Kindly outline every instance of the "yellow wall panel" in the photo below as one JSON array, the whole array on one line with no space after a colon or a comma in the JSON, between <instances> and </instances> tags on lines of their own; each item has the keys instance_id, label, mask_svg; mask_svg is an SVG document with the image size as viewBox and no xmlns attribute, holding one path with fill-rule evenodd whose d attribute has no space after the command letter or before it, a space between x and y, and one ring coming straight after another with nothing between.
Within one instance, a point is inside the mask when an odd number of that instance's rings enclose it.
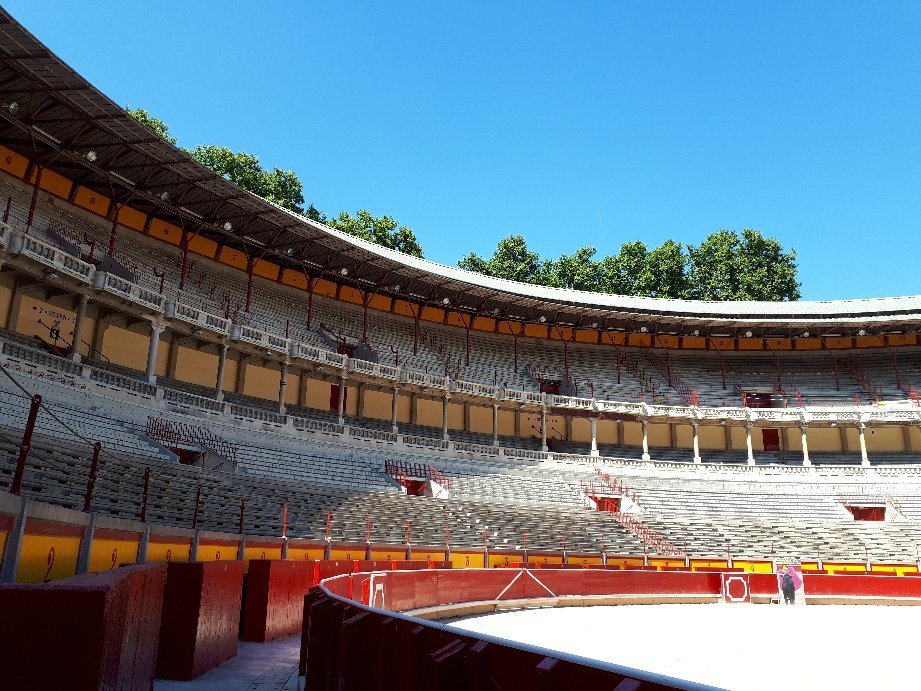
<instances>
[{"instance_id":1,"label":"yellow wall panel","mask_svg":"<svg viewBox=\"0 0 921 691\"><path fill-rule=\"evenodd\" d=\"M26 170L28 166L28 159L25 157L5 147L0 146L0 169L7 172L20 179L24 178Z\"/></svg>"},{"instance_id":2,"label":"yellow wall panel","mask_svg":"<svg viewBox=\"0 0 921 691\"><path fill-rule=\"evenodd\" d=\"M230 543L219 543L201 544L200 542L197 552L197 561L202 562L225 561L232 561L236 560L238 549L238 545Z\"/></svg>"},{"instance_id":3,"label":"yellow wall panel","mask_svg":"<svg viewBox=\"0 0 921 691\"><path fill-rule=\"evenodd\" d=\"M248 264L248 257L241 251L227 247L222 247L218 256L218 260L223 264L246 271Z\"/></svg>"},{"instance_id":4,"label":"yellow wall panel","mask_svg":"<svg viewBox=\"0 0 921 691\"><path fill-rule=\"evenodd\" d=\"M148 235L176 246L180 245L182 241L182 231L179 227L159 219L154 218L150 223L148 230Z\"/></svg>"},{"instance_id":5,"label":"yellow wall panel","mask_svg":"<svg viewBox=\"0 0 921 691\"><path fill-rule=\"evenodd\" d=\"M42 173L40 187L43 190L63 199L68 198L72 187L71 181L52 170L45 168Z\"/></svg>"},{"instance_id":6,"label":"yellow wall panel","mask_svg":"<svg viewBox=\"0 0 921 691\"><path fill-rule=\"evenodd\" d=\"M148 544L147 557L146 561L149 563L169 563L174 561L179 562L185 562L189 560L190 548L190 544L175 542L158 542L152 541Z\"/></svg>"},{"instance_id":7,"label":"yellow wall panel","mask_svg":"<svg viewBox=\"0 0 921 691\"><path fill-rule=\"evenodd\" d=\"M142 231L145 225L147 219L147 215L129 206L124 206L120 208L119 217L119 224L124 227L135 231Z\"/></svg>"},{"instance_id":8,"label":"yellow wall panel","mask_svg":"<svg viewBox=\"0 0 921 691\"><path fill-rule=\"evenodd\" d=\"M528 337L537 338L547 338L548 328L546 325L540 324L531 324L529 323L525 325L524 335Z\"/></svg>"},{"instance_id":9,"label":"yellow wall panel","mask_svg":"<svg viewBox=\"0 0 921 691\"><path fill-rule=\"evenodd\" d=\"M281 282L286 285L301 289L306 291L308 287L308 283L307 279L302 271L296 271L288 268L282 269Z\"/></svg>"},{"instance_id":10,"label":"yellow wall panel","mask_svg":"<svg viewBox=\"0 0 921 691\"><path fill-rule=\"evenodd\" d=\"M126 539L104 539L94 538L91 544L89 570L91 572L99 572L118 568L123 563L133 563L137 561L140 536L138 535L136 540Z\"/></svg>"},{"instance_id":11,"label":"yellow wall panel","mask_svg":"<svg viewBox=\"0 0 921 691\"><path fill-rule=\"evenodd\" d=\"M79 186L73 199L75 204L100 216L104 217L108 214L110 202L109 198L87 188ZM119 212L119 223L121 223L121 215Z\"/></svg>"},{"instance_id":12,"label":"yellow wall panel","mask_svg":"<svg viewBox=\"0 0 921 691\"><path fill-rule=\"evenodd\" d=\"M218 248L217 242L199 235L194 235L189 240L188 247L189 251L212 259L215 258Z\"/></svg>"},{"instance_id":13,"label":"yellow wall panel","mask_svg":"<svg viewBox=\"0 0 921 691\"><path fill-rule=\"evenodd\" d=\"M44 535L26 533L23 539L16 579L17 583L42 583L69 577L75 575L81 538L76 536Z\"/></svg>"},{"instance_id":14,"label":"yellow wall panel","mask_svg":"<svg viewBox=\"0 0 921 691\"><path fill-rule=\"evenodd\" d=\"M484 568L484 556L482 552L461 551L452 551L451 556L451 560L453 568Z\"/></svg>"}]
</instances>

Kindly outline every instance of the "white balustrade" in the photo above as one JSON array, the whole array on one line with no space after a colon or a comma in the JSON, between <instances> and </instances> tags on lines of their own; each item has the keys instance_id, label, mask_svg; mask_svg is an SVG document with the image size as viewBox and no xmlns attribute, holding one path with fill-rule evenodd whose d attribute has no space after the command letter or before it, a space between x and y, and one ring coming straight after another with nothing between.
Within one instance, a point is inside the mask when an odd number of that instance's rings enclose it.
<instances>
[{"instance_id":1,"label":"white balustrade","mask_svg":"<svg viewBox=\"0 0 921 691\"><path fill-rule=\"evenodd\" d=\"M96 271L93 280L93 289L117 295L136 304L142 305L156 312L162 312L164 300L163 296L151 290L111 273Z\"/></svg>"},{"instance_id":2,"label":"white balustrade","mask_svg":"<svg viewBox=\"0 0 921 691\"><path fill-rule=\"evenodd\" d=\"M230 320L226 318L215 315L181 302L167 300L164 305L164 316L175 319L224 335L228 334L230 329Z\"/></svg>"}]
</instances>

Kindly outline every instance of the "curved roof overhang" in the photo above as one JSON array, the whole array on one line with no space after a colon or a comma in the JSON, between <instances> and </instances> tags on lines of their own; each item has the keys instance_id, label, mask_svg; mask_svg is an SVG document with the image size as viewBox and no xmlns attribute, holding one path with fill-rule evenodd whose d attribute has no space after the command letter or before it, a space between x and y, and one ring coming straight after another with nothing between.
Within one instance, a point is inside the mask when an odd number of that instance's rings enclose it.
<instances>
[{"instance_id":1,"label":"curved roof overhang","mask_svg":"<svg viewBox=\"0 0 921 691\"><path fill-rule=\"evenodd\" d=\"M766 302L710 302L631 297L543 287L487 277L392 251L347 235L290 212L233 185L146 129L43 45L4 10L0 9L0 143L25 155L33 165L48 166L77 183L138 210L256 257L363 289L421 303L504 319L591 328L687 334L736 335L743 329L761 335L797 335L808 329L816 335L842 333L918 332L921 328L921 296L831 301ZM91 150L97 153L93 163L85 155Z\"/></svg>"}]
</instances>

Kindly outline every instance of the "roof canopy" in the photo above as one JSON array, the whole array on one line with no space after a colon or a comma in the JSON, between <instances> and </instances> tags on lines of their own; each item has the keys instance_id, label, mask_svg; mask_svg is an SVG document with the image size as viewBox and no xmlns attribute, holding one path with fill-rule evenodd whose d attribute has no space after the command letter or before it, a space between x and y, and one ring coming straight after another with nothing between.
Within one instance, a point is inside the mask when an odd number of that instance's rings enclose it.
<instances>
[{"instance_id":1,"label":"roof canopy","mask_svg":"<svg viewBox=\"0 0 921 691\"><path fill-rule=\"evenodd\" d=\"M797 334L809 328L818 333L869 331L917 331L921 322L921 296L821 302L709 302L630 297L543 287L486 277L398 253L346 235L283 209L233 185L149 131L46 48L4 10L0 9L0 141L38 164L48 166L77 183L123 204L245 252L249 257L262 258L318 276L416 302L507 319L587 327L685 333L691 332L736 334L748 328L760 334ZM95 161L87 160L88 151L96 152Z\"/></svg>"}]
</instances>

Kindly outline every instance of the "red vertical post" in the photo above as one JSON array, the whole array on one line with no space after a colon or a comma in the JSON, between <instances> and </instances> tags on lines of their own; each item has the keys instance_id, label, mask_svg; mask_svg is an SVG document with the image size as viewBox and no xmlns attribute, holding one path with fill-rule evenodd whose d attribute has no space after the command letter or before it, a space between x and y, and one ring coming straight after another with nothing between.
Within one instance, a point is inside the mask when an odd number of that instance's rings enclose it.
<instances>
[{"instance_id":1,"label":"red vertical post","mask_svg":"<svg viewBox=\"0 0 921 691\"><path fill-rule=\"evenodd\" d=\"M41 165L37 165L36 177L31 198L29 211L27 219L27 228L31 228L34 218L34 217L43 169Z\"/></svg>"},{"instance_id":2,"label":"red vertical post","mask_svg":"<svg viewBox=\"0 0 921 691\"><path fill-rule=\"evenodd\" d=\"M250 313L252 293L254 261L251 257L247 263L247 277L246 300L245 311Z\"/></svg>"},{"instance_id":3,"label":"red vertical post","mask_svg":"<svg viewBox=\"0 0 921 691\"><path fill-rule=\"evenodd\" d=\"M120 210L119 205L113 201L114 210L108 250L108 256L113 256L116 247L117 231L118 221Z\"/></svg>"},{"instance_id":4,"label":"red vertical post","mask_svg":"<svg viewBox=\"0 0 921 691\"><path fill-rule=\"evenodd\" d=\"M142 501L140 516L140 520L142 523L146 521L147 510L151 472L150 467L146 467L144 473L144 481Z\"/></svg>"},{"instance_id":5,"label":"red vertical post","mask_svg":"<svg viewBox=\"0 0 921 691\"><path fill-rule=\"evenodd\" d=\"M245 510L247 497L242 495L241 500L240 516L239 523L239 534L243 534L244 530L244 526Z\"/></svg>"},{"instance_id":6,"label":"red vertical post","mask_svg":"<svg viewBox=\"0 0 921 691\"><path fill-rule=\"evenodd\" d=\"M411 521L409 520L407 521L406 532L406 543L407 545L411 544L410 539L411 541Z\"/></svg>"},{"instance_id":7,"label":"red vertical post","mask_svg":"<svg viewBox=\"0 0 921 691\"><path fill-rule=\"evenodd\" d=\"M447 523L445 526L445 544L446 548L449 548L450 542L450 527Z\"/></svg>"},{"instance_id":8,"label":"red vertical post","mask_svg":"<svg viewBox=\"0 0 921 691\"><path fill-rule=\"evenodd\" d=\"M371 518L367 516L366 527L366 541L369 545L371 541Z\"/></svg>"},{"instance_id":9,"label":"red vertical post","mask_svg":"<svg viewBox=\"0 0 921 691\"><path fill-rule=\"evenodd\" d=\"M282 528L282 537L286 539L287 533L288 508L288 505L284 503L283 507Z\"/></svg>"},{"instance_id":10,"label":"red vertical post","mask_svg":"<svg viewBox=\"0 0 921 691\"><path fill-rule=\"evenodd\" d=\"M326 527L326 541L329 542L330 540L331 516L331 512L327 512Z\"/></svg>"},{"instance_id":11,"label":"red vertical post","mask_svg":"<svg viewBox=\"0 0 921 691\"><path fill-rule=\"evenodd\" d=\"M193 517L192 526L192 530L197 529L197 525L200 507L201 494L202 490L200 483L197 488Z\"/></svg>"},{"instance_id":12,"label":"red vertical post","mask_svg":"<svg viewBox=\"0 0 921 691\"><path fill-rule=\"evenodd\" d=\"M183 231L181 239L181 248L182 252L181 257L181 262L179 282L179 288L180 290L184 289L185 281L188 271L188 244L189 244L187 231Z\"/></svg>"},{"instance_id":13,"label":"red vertical post","mask_svg":"<svg viewBox=\"0 0 921 691\"><path fill-rule=\"evenodd\" d=\"M31 400L31 405L27 420L26 427L24 431L13 479L9 490L11 494L18 495L21 493L21 488L26 464L31 446L31 442L36 422L42 399L41 395L34 395Z\"/></svg>"},{"instance_id":14,"label":"red vertical post","mask_svg":"<svg viewBox=\"0 0 921 691\"><path fill-rule=\"evenodd\" d=\"M94 487L96 482L101 445L98 441L93 446L93 453L90 472L87 483L83 511L88 512L90 511Z\"/></svg>"}]
</instances>

